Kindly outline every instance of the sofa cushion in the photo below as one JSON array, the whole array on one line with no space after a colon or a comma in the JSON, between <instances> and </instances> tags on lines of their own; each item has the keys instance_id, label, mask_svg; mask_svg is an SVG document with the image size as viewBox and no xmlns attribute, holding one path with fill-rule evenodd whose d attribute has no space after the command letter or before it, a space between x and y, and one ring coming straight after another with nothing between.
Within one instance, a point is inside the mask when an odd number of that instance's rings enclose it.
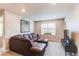
<instances>
[{"instance_id":1,"label":"sofa cushion","mask_svg":"<svg viewBox=\"0 0 79 59\"><path fill-rule=\"evenodd\" d=\"M30 41L33 47L37 45L39 43L32 41Z\"/></svg>"},{"instance_id":2,"label":"sofa cushion","mask_svg":"<svg viewBox=\"0 0 79 59\"><path fill-rule=\"evenodd\" d=\"M46 45L47 44L42 43L38 43L34 46L33 47L35 48L40 50L40 51L44 49Z\"/></svg>"},{"instance_id":3,"label":"sofa cushion","mask_svg":"<svg viewBox=\"0 0 79 59\"><path fill-rule=\"evenodd\" d=\"M23 35L25 39L29 39L30 40L29 36L27 34L23 34Z\"/></svg>"}]
</instances>

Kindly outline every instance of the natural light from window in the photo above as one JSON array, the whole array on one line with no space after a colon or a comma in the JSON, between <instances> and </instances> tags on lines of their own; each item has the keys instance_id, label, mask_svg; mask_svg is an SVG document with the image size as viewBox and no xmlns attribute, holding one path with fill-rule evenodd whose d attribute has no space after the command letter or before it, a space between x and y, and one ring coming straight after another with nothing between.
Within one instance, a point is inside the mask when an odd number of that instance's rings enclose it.
<instances>
[{"instance_id":1,"label":"natural light from window","mask_svg":"<svg viewBox=\"0 0 79 59\"><path fill-rule=\"evenodd\" d=\"M56 23L42 23L41 26L41 33L42 35L46 34L51 35L56 35Z\"/></svg>"}]
</instances>

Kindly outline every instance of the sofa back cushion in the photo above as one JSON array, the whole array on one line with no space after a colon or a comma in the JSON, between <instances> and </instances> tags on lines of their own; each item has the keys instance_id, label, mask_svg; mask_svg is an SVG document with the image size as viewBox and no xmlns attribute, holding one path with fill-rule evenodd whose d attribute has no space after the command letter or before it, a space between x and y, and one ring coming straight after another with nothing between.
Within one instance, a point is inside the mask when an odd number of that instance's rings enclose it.
<instances>
[{"instance_id":1,"label":"sofa back cushion","mask_svg":"<svg viewBox=\"0 0 79 59\"><path fill-rule=\"evenodd\" d=\"M26 39L30 40L29 36L27 34L23 34L23 37Z\"/></svg>"},{"instance_id":2,"label":"sofa back cushion","mask_svg":"<svg viewBox=\"0 0 79 59\"><path fill-rule=\"evenodd\" d=\"M10 38L14 39L23 40L23 35L15 35Z\"/></svg>"},{"instance_id":3,"label":"sofa back cushion","mask_svg":"<svg viewBox=\"0 0 79 59\"><path fill-rule=\"evenodd\" d=\"M30 33L28 34L27 34L30 40L34 41L38 41L36 40L40 39L39 35L35 33Z\"/></svg>"}]
</instances>

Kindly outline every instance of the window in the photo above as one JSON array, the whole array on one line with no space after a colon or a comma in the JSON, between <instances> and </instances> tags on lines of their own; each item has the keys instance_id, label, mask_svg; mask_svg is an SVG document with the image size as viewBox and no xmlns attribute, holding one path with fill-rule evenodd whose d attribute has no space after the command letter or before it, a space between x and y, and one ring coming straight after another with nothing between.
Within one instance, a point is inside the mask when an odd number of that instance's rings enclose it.
<instances>
[{"instance_id":1,"label":"window","mask_svg":"<svg viewBox=\"0 0 79 59\"><path fill-rule=\"evenodd\" d=\"M56 35L56 23L42 23L41 26L41 34L45 34Z\"/></svg>"}]
</instances>

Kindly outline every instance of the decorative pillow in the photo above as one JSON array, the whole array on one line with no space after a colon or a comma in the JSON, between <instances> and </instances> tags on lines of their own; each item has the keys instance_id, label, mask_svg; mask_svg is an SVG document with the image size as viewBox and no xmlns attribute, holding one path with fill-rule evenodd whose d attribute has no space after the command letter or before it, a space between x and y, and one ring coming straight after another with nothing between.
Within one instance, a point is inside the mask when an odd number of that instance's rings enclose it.
<instances>
[{"instance_id":1,"label":"decorative pillow","mask_svg":"<svg viewBox=\"0 0 79 59\"><path fill-rule=\"evenodd\" d=\"M37 34L33 34L33 38L37 38Z\"/></svg>"},{"instance_id":2,"label":"decorative pillow","mask_svg":"<svg viewBox=\"0 0 79 59\"><path fill-rule=\"evenodd\" d=\"M32 41L33 37L32 34L28 34L29 37Z\"/></svg>"}]
</instances>

